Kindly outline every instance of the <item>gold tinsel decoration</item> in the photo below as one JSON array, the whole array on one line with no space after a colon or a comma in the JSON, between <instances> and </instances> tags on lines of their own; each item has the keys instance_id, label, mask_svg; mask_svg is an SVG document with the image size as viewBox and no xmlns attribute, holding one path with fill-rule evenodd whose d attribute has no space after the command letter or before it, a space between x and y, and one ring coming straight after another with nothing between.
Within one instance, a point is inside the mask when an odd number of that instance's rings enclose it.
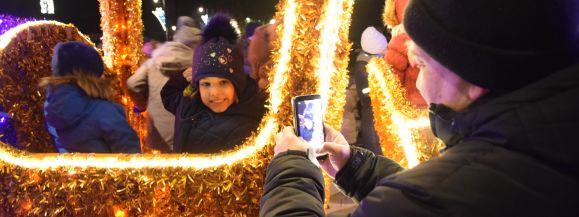
<instances>
[{"instance_id":1,"label":"gold tinsel decoration","mask_svg":"<svg viewBox=\"0 0 579 217\"><path fill-rule=\"evenodd\" d=\"M108 216L126 214L126 216L157 216L194 215L221 216L257 216L259 200L261 194L265 167L271 155L270 148L265 148L273 136L274 122L270 115L264 119L259 130L262 134L253 136L237 149L222 154L208 155L121 155L83 154L31 154L27 152L17 151L4 144L0 144L0 172L2 191L0 216ZM88 41L71 25L65 25L50 21L40 21L41 27L31 24L13 29L14 38L4 34L0 42L0 56L12 59L1 59L4 64L27 58L36 60L14 66L17 70L11 70L10 65L3 68L3 74L16 73L21 84L24 79L31 79L31 88L36 88L37 77L42 77L50 74L50 59L52 48L56 42L70 40ZM37 139L33 145L47 143L51 148L50 137L38 138L34 134L45 133L42 116L43 92L33 92L39 96L32 99L24 98L8 100L31 107L27 109L38 113L36 117L25 117L19 115L22 110L14 110L16 120L27 121L27 124L16 125L25 129L21 142L27 139ZM24 92L3 92L2 99ZM1 82L9 82L15 88L22 88L12 80L3 78ZM33 120L39 120L38 124L33 126ZM27 74L23 72L31 72L39 74Z\"/></svg>"},{"instance_id":2,"label":"gold tinsel decoration","mask_svg":"<svg viewBox=\"0 0 579 217\"><path fill-rule=\"evenodd\" d=\"M382 58L373 58L367 66L370 94L374 116L376 129L384 155L385 156L394 160L407 167L412 167L421 162L429 159L438 156L440 148L444 145L432 133L430 127L427 110L415 108L404 96L404 90L391 68Z\"/></svg>"},{"instance_id":3,"label":"gold tinsel decoration","mask_svg":"<svg viewBox=\"0 0 579 217\"><path fill-rule=\"evenodd\" d=\"M272 157L272 138L281 125L290 125L292 120L290 96L320 92L329 93L326 121L334 126L339 126L344 97L341 90L345 89L347 79L345 74L349 45L346 39L352 4L350 0L339 1L305 0L300 1L282 0L277 7L278 11L275 17L278 22L274 52L272 57L270 77L270 111L263 119L257 132L236 149L222 153L207 155L179 154L138 154L134 155L94 154L37 154L16 150L4 144L0 144L0 177L2 194L0 216L203 216L257 216L266 167ZM124 92L119 94L120 102L129 108L124 81L135 69L139 62L142 24L135 19L140 19L140 1L102 1L101 6L105 61L118 84ZM335 10L342 10L338 29L323 30L327 22L337 22L322 18L321 6L333 5ZM332 72L318 70L320 46L333 47L324 53L335 52L334 58L326 58L331 64ZM39 38L29 42L25 36L9 39L9 43L35 43L49 51L53 45ZM45 67L49 64L46 51L39 51L35 55L44 56L42 61L26 63L27 67ZM320 42L321 31L338 37L334 45ZM336 87L334 91L318 90L319 85L330 82L329 88ZM25 100L30 105L42 104L43 99ZM30 137L45 130L32 128ZM320 81L320 75L315 73L333 73ZM4 47L0 42L0 55L4 55Z\"/></svg>"},{"instance_id":4,"label":"gold tinsel decoration","mask_svg":"<svg viewBox=\"0 0 579 217\"><path fill-rule=\"evenodd\" d=\"M396 14L396 7L395 0L385 0L384 5L384 10L382 14L382 20L385 26L389 27L387 28L392 28L399 24L400 24L400 22L397 17Z\"/></svg>"},{"instance_id":5,"label":"gold tinsel decoration","mask_svg":"<svg viewBox=\"0 0 579 217\"><path fill-rule=\"evenodd\" d=\"M347 38L349 30L353 5L353 0L303 0L299 1L283 0L278 4L277 10L286 12L276 14L275 20L280 21L277 25L276 34L282 37L275 37L279 39L274 44L274 51L272 55L272 60L276 65L277 70L270 73L270 81L274 84L269 87L273 106L280 104L279 111L273 110L276 120L283 126L288 126L292 124L293 116L291 105L291 98L298 95L319 94L327 101L326 113L324 117L324 122L338 129L341 125L343 109L345 102L345 89L348 83L347 70L350 44ZM326 191L326 208L330 197L329 189L330 179L325 175ZM276 79L287 80L284 86L279 86ZM288 93L279 95L272 93L280 89L280 93ZM276 73L272 77L271 73Z\"/></svg>"},{"instance_id":6,"label":"gold tinsel decoration","mask_svg":"<svg viewBox=\"0 0 579 217\"><path fill-rule=\"evenodd\" d=\"M0 103L6 110L14 118L18 141L27 152L55 152L53 141L45 128L43 106L45 98L43 90L38 87L39 78L52 75L50 66L53 48L58 42L73 41L80 41L95 46L87 37L81 34L76 27L52 21L37 21L23 24L16 27L2 35L0 39L0 86L2 90L0 97Z\"/></svg>"},{"instance_id":7,"label":"gold tinsel decoration","mask_svg":"<svg viewBox=\"0 0 579 217\"><path fill-rule=\"evenodd\" d=\"M133 111L133 104L129 101L128 90L126 81L138 68L140 64L144 59L144 55L141 49L143 44L143 36L142 38L143 25L141 17L141 0L133 0L129 1L117 0L99 0L99 6L101 17L101 27L103 34L102 38L104 55L103 60L106 66L110 69L112 73L104 76L113 81L113 84L117 87L119 91L115 98L116 102L124 106L128 121L136 131L141 139L141 144L145 144L144 140L146 136L146 125L144 116ZM142 150L147 153L153 151L147 149L142 145Z\"/></svg>"}]
</instances>

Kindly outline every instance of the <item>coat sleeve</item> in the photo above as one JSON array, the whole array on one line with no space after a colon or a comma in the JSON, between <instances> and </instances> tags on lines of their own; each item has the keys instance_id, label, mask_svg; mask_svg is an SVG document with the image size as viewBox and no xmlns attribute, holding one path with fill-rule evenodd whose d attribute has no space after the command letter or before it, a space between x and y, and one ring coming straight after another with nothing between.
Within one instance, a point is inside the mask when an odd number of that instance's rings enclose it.
<instances>
[{"instance_id":1,"label":"coat sleeve","mask_svg":"<svg viewBox=\"0 0 579 217\"><path fill-rule=\"evenodd\" d=\"M250 136L253 131L257 129L258 123L248 123L246 124L242 124L237 127L228 135L226 139L226 143L232 146L240 145L248 136Z\"/></svg>"},{"instance_id":2,"label":"coat sleeve","mask_svg":"<svg viewBox=\"0 0 579 217\"><path fill-rule=\"evenodd\" d=\"M391 217L404 216L408 217L429 216L433 217L454 216L453 213L449 212L437 199L428 192L418 187L390 180L384 180L362 200L356 210L351 215L351 217L381 216L386 217Z\"/></svg>"},{"instance_id":3,"label":"coat sleeve","mask_svg":"<svg viewBox=\"0 0 579 217\"><path fill-rule=\"evenodd\" d=\"M363 200L374 188L380 179L403 170L401 166L392 160L381 156L375 156L371 151L353 146L351 146L351 157L347 164L336 174L336 179L335 181L339 188L348 196L358 201Z\"/></svg>"},{"instance_id":4,"label":"coat sleeve","mask_svg":"<svg viewBox=\"0 0 579 217\"><path fill-rule=\"evenodd\" d=\"M324 182L321 170L310 161L304 152L291 150L277 155L270 163L266 173L266 179L263 194L260 203L260 216L264 217L277 216L324 216L323 202L324 200Z\"/></svg>"},{"instance_id":5,"label":"coat sleeve","mask_svg":"<svg viewBox=\"0 0 579 217\"><path fill-rule=\"evenodd\" d=\"M100 129L103 133L105 142L109 145L110 148L113 153L141 153L140 140L136 133L133 129L128 123L124 111L119 107L111 106L107 109L113 110L110 112L108 112L108 116L100 119L99 124Z\"/></svg>"},{"instance_id":6,"label":"coat sleeve","mask_svg":"<svg viewBox=\"0 0 579 217\"><path fill-rule=\"evenodd\" d=\"M146 111L148 100L148 73L151 61L152 60L148 60L138 68L136 72L132 76L127 79L128 92L131 99L137 108L142 111Z\"/></svg>"},{"instance_id":7,"label":"coat sleeve","mask_svg":"<svg viewBox=\"0 0 579 217\"><path fill-rule=\"evenodd\" d=\"M183 98L183 92L187 87L189 83L182 75L182 73L177 73L173 74L163 87L161 91L161 96L163 104L166 110L175 115L177 108L179 104Z\"/></svg>"}]
</instances>

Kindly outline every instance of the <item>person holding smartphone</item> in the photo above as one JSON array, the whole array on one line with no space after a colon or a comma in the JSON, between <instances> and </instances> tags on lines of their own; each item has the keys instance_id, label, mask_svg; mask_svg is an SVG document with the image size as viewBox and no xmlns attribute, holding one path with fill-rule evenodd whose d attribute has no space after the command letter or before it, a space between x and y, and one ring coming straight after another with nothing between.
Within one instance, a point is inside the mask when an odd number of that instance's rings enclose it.
<instances>
[{"instance_id":1,"label":"person holding smartphone","mask_svg":"<svg viewBox=\"0 0 579 217\"><path fill-rule=\"evenodd\" d=\"M260 216L324 216L324 180L320 170L307 154L311 152L330 154L328 159L318 162L344 193L360 203L351 216L579 216L579 163L576 133L579 120L579 77L579 1L550 0L525 1L474 0L466 2L456 0L444 1L410 0L404 17L404 28L413 41L408 51L413 64L420 69L416 85L421 94L429 104L431 127L435 135L446 144L443 154L406 170L390 159L373 155L370 151L349 145L341 134L329 126L325 126L325 142L322 148L315 149L295 136L291 127L284 128L275 138L275 156L268 167L260 208Z\"/></svg>"}]
</instances>

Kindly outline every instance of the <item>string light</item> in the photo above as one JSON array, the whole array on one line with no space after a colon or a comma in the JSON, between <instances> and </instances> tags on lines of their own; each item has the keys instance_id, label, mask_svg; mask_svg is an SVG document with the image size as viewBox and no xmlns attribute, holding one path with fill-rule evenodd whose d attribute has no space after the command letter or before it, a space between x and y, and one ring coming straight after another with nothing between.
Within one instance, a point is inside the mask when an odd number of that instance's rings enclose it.
<instances>
[{"instance_id":1,"label":"string light","mask_svg":"<svg viewBox=\"0 0 579 217\"><path fill-rule=\"evenodd\" d=\"M283 25L283 32L281 35L281 46L280 50L272 55L272 59L277 63L275 73L273 77L273 84L269 87L271 106L273 113L279 113L279 107L282 102L282 91L281 89L285 83L288 77L286 74L288 70L288 66L290 59L290 50L292 47L292 39L294 35L295 27L297 20L297 3L294 1L289 0L289 1L286 0L279 3L284 3L283 8L284 13L282 27Z\"/></svg>"},{"instance_id":2,"label":"string light","mask_svg":"<svg viewBox=\"0 0 579 217\"><path fill-rule=\"evenodd\" d=\"M377 132L380 138L380 142L383 148L384 155L406 165L410 168L418 165L420 161L426 160L437 155L437 152L431 150L438 150L442 144L430 133L430 124L426 110L414 108L404 97L404 91L389 65L388 66L382 58L372 58L366 67L368 74L370 93ZM401 145L403 156L398 148ZM425 137L420 135L425 134L431 134Z\"/></svg>"},{"instance_id":3,"label":"string light","mask_svg":"<svg viewBox=\"0 0 579 217\"><path fill-rule=\"evenodd\" d=\"M1 35L5 32L23 23L31 21L35 21L34 20L33 18L21 18L8 15L0 14L0 35Z\"/></svg>"},{"instance_id":4,"label":"string light","mask_svg":"<svg viewBox=\"0 0 579 217\"><path fill-rule=\"evenodd\" d=\"M348 84L347 71L348 57L343 55L348 51L351 45L348 42L347 36L349 29L354 0L327 0L324 6L324 12L316 29L321 27L320 34L321 39L318 46L319 52L319 56L316 71L316 75L319 80L318 91L322 97L324 110L334 111L325 115L325 122L335 126L341 126L343 107L345 103L345 90ZM342 55L336 58L337 53ZM332 96L331 101L329 96Z\"/></svg>"},{"instance_id":5,"label":"string light","mask_svg":"<svg viewBox=\"0 0 579 217\"><path fill-rule=\"evenodd\" d=\"M56 152L52 140L45 127L42 106L44 97L37 85L40 78L52 75L50 67L52 49L58 42L71 41L79 41L94 46L90 39L82 34L71 24L65 24L54 21L30 21L14 27L0 36L0 80L4 92L0 95L0 105L5 108L7 113L12 117L16 133L18 147L31 152Z\"/></svg>"},{"instance_id":6,"label":"string light","mask_svg":"<svg viewBox=\"0 0 579 217\"><path fill-rule=\"evenodd\" d=\"M319 45L320 55L317 66L317 74L319 78L319 84L318 91L322 97L323 103L323 108L326 108L328 102L331 83L330 83L332 75L336 72L333 61L335 56L336 47L339 40L339 32L342 21L342 1L340 0L334 0L326 2L325 12L322 17L320 23L323 24L321 28L321 39Z\"/></svg>"}]
</instances>

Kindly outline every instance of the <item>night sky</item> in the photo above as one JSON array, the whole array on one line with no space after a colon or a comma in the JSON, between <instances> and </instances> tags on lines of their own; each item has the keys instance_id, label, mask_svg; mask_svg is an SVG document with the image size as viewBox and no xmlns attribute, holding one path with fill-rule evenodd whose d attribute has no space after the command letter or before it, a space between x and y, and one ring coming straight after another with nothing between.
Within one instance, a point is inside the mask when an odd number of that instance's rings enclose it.
<instances>
[{"instance_id":1,"label":"night sky","mask_svg":"<svg viewBox=\"0 0 579 217\"><path fill-rule=\"evenodd\" d=\"M0 0L0 13L23 17L33 17L39 19L57 20L62 22L75 24L83 33L97 39L101 33L100 26L100 17L97 0L54 0L55 8L55 15L42 15L40 12L39 0ZM168 26L174 25L177 17L185 15L200 19L197 9L200 5L209 10L210 13L220 12L224 12L233 16L241 22L247 17L265 22L269 21L273 17L278 0L165 0ZM357 0L355 4L350 35L350 39L358 46L361 33L365 27L370 26L382 27L381 16L384 0ZM143 19L145 27L144 31L144 35L149 38L154 38L158 40L164 40L165 35L159 23L151 12L155 8L153 0L143 0ZM159 0L159 6L163 0Z\"/></svg>"}]
</instances>

